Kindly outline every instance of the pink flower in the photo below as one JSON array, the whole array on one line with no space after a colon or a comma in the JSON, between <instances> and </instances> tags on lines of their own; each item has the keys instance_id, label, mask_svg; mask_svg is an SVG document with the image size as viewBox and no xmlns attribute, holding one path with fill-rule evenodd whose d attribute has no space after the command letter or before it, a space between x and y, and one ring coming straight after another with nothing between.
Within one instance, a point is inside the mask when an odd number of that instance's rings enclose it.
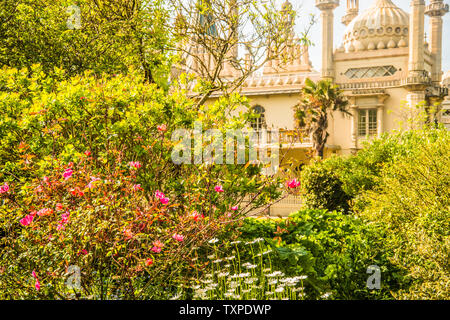
<instances>
[{"instance_id":1,"label":"pink flower","mask_svg":"<svg viewBox=\"0 0 450 320\"><path fill-rule=\"evenodd\" d=\"M130 167L137 169L141 168L142 166L140 162L129 162Z\"/></svg>"},{"instance_id":2,"label":"pink flower","mask_svg":"<svg viewBox=\"0 0 450 320\"><path fill-rule=\"evenodd\" d=\"M20 220L20 222L23 226L27 226L30 225L34 218L34 215L30 215L32 214L29 215L24 218Z\"/></svg>"},{"instance_id":3,"label":"pink flower","mask_svg":"<svg viewBox=\"0 0 450 320\"><path fill-rule=\"evenodd\" d=\"M56 210L58 211L62 211L63 209L63 205L61 203L57 203L56 206Z\"/></svg>"},{"instance_id":4,"label":"pink flower","mask_svg":"<svg viewBox=\"0 0 450 320\"><path fill-rule=\"evenodd\" d=\"M147 265L145 266L149 266L153 264L153 260L150 258L147 259L145 264Z\"/></svg>"},{"instance_id":5,"label":"pink flower","mask_svg":"<svg viewBox=\"0 0 450 320\"><path fill-rule=\"evenodd\" d=\"M32 275L34 279L35 277L36 282L35 280L35 288L38 292L39 291L41 286L39 280L38 280L36 272L33 269Z\"/></svg>"},{"instance_id":6,"label":"pink flower","mask_svg":"<svg viewBox=\"0 0 450 320\"><path fill-rule=\"evenodd\" d=\"M224 192L224 190L222 186L223 185L218 185L215 187L215 191L219 193Z\"/></svg>"},{"instance_id":7,"label":"pink flower","mask_svg":"<svg viewBox=\"0 0 450 320\"><path fill-rule=\"evenodd\" d=\"M159 199L161 199L165 197L164 193L163 193L158 190L158 191L155 192L155 197Z\"/></svg>"},{"instance_id":8,"label":"pink flower","mask_svg":"<svg viewBox=\"0 0 450 320\"><path fill-rule=\"evenodd\" d=\"M69 212L65 212L67 213L62 214L61 218L61 222L65 224L66 223L68 223L68 221L70 213Z\"/></svg>"},{"instance_id":9,"label":"pink flower","mask_svg":"<svg viewBox=\"0 0 450 320\"><path fill-rule=\"evenodd\" d=\"M40 216L47 216L52 214L55 212L51 209L45 208L40 210L36 213Z\"/></svg>"},{"instance_id":10,"label":"pink flower","mask_svg":"<svg viewBox=\"0 0 450 320\"><path fill-rule=\"evenodd\" d=\"M65 229L65 225L69 222L69 216L70 214L67 210L67 212L61 215L61 220L58 225L57 228L58 231Z\"/></svg>"},{"instance_id":11,"label":"pink flower","mask_svg":"<svg viewBox=\"0 0 450 320\"><path fill-rule=\"evenodd\" d=\"M140 184L137 184L133 186L133 191L137 192L136 191L144 190L142 189Z\"/></svg>"},{"instance_id":12,"label":"pink flower","mask_svg":"<svg viewBox=\"0 0 450 320\"><path fill-rule=\"evenodd\" d=\"M131 230L130 229L126 229L123 231L125 236L126 240L128 240L132 238L133 238L133 234Z\"/></svg>"},{"instance_id":13,"label":"pink flower","mask_svg":"<svg viewBox=\"0 0 450 320\"><path fill-rule=\"evenodd\" d=\"M154 246L151 250L152 252L156 253L160 253L162 249L159 247Z\"/></svg>"},{"instance_id":14,"label":"pink flower","mask_svg":"<svg viewBox=\"0 0 450 320\"><path fill-rule=\"evenodd\" d=\"M4 184L4 185L0 187L0 194L5 193L7 193L9 191L9 187L7 183Z\"/></svg>"},{"instance_id":15,"label":"pink flower","mask_svg":"<svg viewBox=\"0 0 450 320\"><path fill-rule=\"evenodd\" d=\"M161 248L165 245L163 243L158 240L157 240L153 242L153 245L156 247Z\"/></svg>"},{"instance_id":16,"label":"pink flower","mask_svg":"<svg viewBox=\"0 0 450 320\"><path fill-rule=\"evenodd\" d=\"M184 240L184 236L183 236L179 234L175 234L171 237L175 240L181 242Z\"/></svg>"},{"instance_id":17,"label":"pink flower","mask_svg":"<svg viewBox=\"0 0 450 320\"><path fill-rule=\"evenodd\" d=\"M204 219L204 215L202 214L200 214L196 211L194 211L191 216L192 216L195 221L197 222L201 219Z\"/></svg>"},{"instance_id":18,"label":"pink flower","mask_svg":"<svg viewBox=\"0 0 450 320\"><path fill-rule=\"evenodd\" d=\"M89 183L87 187L89 189L93 189L95 185L93 184L97 181L98 181L102 180L100 179L101 178L91 177L91 181Z\"/></svg>"},{"instance_id":19,"label":"pink flower","mask_svg":"<svg viewBox=\"0 0 450 320\"><path fill-rule=\"evenodd\" d=\"M167 126L164 124L157 126L157 130L161 132L166 132L167 130Z\"/></svg>"},{"instance_id":20,"label":"pink flower","mask_svg":"<svg viewBox=\"0 0 450 320\"><path fill-rule=\"evenodd\" d=\"M287 186L292 189L294 189L300 186L300 182L296 179L295 178L293 179L287 183Z\"/></svg>"},{"instance_id":21,"label":"pink flower","mask_svg":"<svg viewBox=\"0 0 450 320\"><path fill-rule=\"evenodd\" d=\"M162 249L161 249L164 245L161 241L157 240L156 241L152 243L154 244L153 245L152 252L156 253L160 253Z\"/></svg>"},{"instance_id":22,"label":"pink flower","mask_svg":"<svg viewBox=\"0 0 450 320\"><path fill-rule=\"evenodd\" d=\"M232 207L231 208L232 211L237 211L239 209L238 206L234 206Z\"/></svg>"},{"instance_id":23,"label":"pink flower","mask_svg":"<svg viewBox=\"0 0 450 320\"><path fill-rule=\"evenodd\" d=\"M89 254L88 253L86 249L82 249L79 253L78 251L78 255L77 253L78 256L82 254L85 255Z\"/></svg>"},{"instance_id":24,"label":"pink flower","mask_svg":"<svg viewBox=\"0 0 450 320\"><path fill-rule=\"evenodd\" d=\"M73 173L72 169L68 168L70 169L66 169L63 175L64 179L67 180L71 177Z\"/></svg>"},{"instance_id":25,"label":"pink flower","mask_svg":"<svg viewBox=\"0 0 450 320\"><path fill-rule=\"evenodd\" d=\"M158 191L155 192L155 197L159 199L161 203L165 205L168 204L169 200L170 199L166 197L164 193L163 193L158 190Z\"/></svg>"}]
</instances>

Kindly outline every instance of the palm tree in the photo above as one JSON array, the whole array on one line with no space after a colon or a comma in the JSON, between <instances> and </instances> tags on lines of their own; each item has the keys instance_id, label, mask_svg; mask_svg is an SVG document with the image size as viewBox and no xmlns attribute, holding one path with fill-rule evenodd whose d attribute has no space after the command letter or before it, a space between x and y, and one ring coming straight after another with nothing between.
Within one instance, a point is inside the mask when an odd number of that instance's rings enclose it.
<instances>
[{"instance_id":1,"label":"palm tree","mask_svg":"<svg viewBox=\"0 0 450 320\"><path fill-rule=\"evenodd\" d=\"M325 146L329 136L328 130L328 116L333 111L340 111L346 114L350 114L347 110L348 102L339 87L328 80L321 80L316 83L307 77L301 92L300 102L294 107L298 128L311 137L316 156L323 158Z\"/></svg>"}]
</instances>

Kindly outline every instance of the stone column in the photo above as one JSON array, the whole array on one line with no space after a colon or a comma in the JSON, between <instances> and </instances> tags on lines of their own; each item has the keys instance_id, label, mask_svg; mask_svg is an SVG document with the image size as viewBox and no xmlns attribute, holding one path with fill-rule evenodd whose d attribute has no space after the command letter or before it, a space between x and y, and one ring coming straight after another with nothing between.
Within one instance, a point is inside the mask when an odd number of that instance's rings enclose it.
<instances>
[{"instance_id":1,"label":"stone column","mask_svg":"<svg viewBox=\"0 0 450 320\"><path fill-rule=\"evenodd\" d=\"M378 102L377 111L377 133L378 137L382 137L381 136L384 132L384 118L385 102L389 95L385 94L387 95L378 96L377 98Z\"/></svg>"},{"instance_id":2,"label":"stone column","mask_svg":"<svg viewBox=\"0 0 450 320\"><path fill-rule=\"evenodd\" d=\"M424 91L414 91L416 92L412 92L408 93L407 97L407 101L410 107L413 108L420 104L421 102L425 101L426 98L425 93Z\"/></svg>"},{"instance_id":3,"label":"stone column","mask_svg":"<svg viewBox=\"0 0 450 320\"><path fill-rule=\"evenodd\" d=\"M356 105L356 99L352 97L352 98L349 99L350 106L351 120L352 120L351 127L351 149L353 153L356 153L358 149L357 145L358 143L358 109Z\"/></svg>"},{"instance_id":4,"label":"stone column","mask_svg":"<svg viewBox=\"0 0 450 320\"><path fill-rule=\"evenodd\" d=\"M442 48L443 26L443 17L449 10L449 6L444 4L442 0L431 0L431 4L426 7L425 13L430 17L429 36L430 34L430 50L433 55L432 82L439 85L442 80Z\"/></svg>"},{"instance_id":5,"label":"stone column","mask_svg":"<svg viewBox=\"0 0 450 320\"><path fill-rule=\"evenodd\" d=\"M383 133L384 127L383 128L384 120L384 107L382 106L378 106L377 111L377 136L380 138Z\"/></svg>"},{"instance_id":6,"label":"stone column","mask_svg":"<svg viewBox=\"0 0 450 320\"><path fill-rule=\"evenodd\" d=\"M424 69L424 24L425 0L412 0L411 3L410 26L409 37L410 37L409 44L409 73L410 77L413 77L423 75Z\"/></svg>"},{"instance_id":7,"label":"stone column","mask_svg":"<svg viewBox=\"0 0 450 320\"><path fill-rule=\"evenodd\" d=\"M420 114L423 110L423 108L415 108L419 105L423 102L424 102L426 98L425 91L416 91L408 93L408 94L406 99L410 109L411 109L411 113L410 114L411 118L410 119L406 119L410 127L407 129L417 129L417 127L421 126L423 123L425 119L420 119L418 118Z\"/></svg>"},{"instance_id":8,"label":"stone column","mask_svg":"<svg viewBox=\"0 0 450 320\"><path fill-rule=\"evenodd\" d=\"M322 78L327 79L333 80L335 76L334 72L333 49L333 45L334 11L339 5L339 0L316 0L316 6L321 12L322 36Z\"/></svg>"}]
</instances>

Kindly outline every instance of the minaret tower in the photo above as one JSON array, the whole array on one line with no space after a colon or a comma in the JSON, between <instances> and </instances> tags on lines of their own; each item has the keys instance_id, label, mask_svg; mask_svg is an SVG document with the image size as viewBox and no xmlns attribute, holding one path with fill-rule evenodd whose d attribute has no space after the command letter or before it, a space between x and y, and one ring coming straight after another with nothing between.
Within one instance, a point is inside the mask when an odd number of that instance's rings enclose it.
<instances>
[{"instance_id":1,"label":"minaret tower","mask_svg":"<svg viewBox=\"0 0 450 320\"><path fill-rule=\"evenodd\" d=\"M342 23L347 26L354 18L358 16L359 12L359 0L347 0L347 8L346 15L342 17Z\"/></svg>"},{"instance_id":2,"label":"minaret tower","mask_svg":"<svg viewBox=\"0 0 450 320\"><path fill-rule=\"evenodd\" d=\"M424 22L425 2L424 0L412 0L411 3L410 25L409 58L409 76L412 78L417 78L423 76L425 68L424 58L425 50Z\"/></svg>"},{"instance_id":3,"label":"minaret tower","mask_svg":"<svg viewBox=\"0 0 450 320\"><path fill-rule=\"evenodd\" d=\"M237 71L233 65L233 63L237 63L238 59L239 30L239 9L236 0L230 0L229 5L229 10L228 14L230 26L230 31L229 29L230 35L229 39L231 42L231 46L230 50L226 53L226 60L223 67L222 76L225 77L233 77Z\"/></svg>"},{"instance_id":4,"label":"minaret tower","mask_svg":"<svg viewBox=\"0 0 450 320\"><path fill-rule=\"evenodd\" d=\"M335 76L333 53L333 39L334 17L334 11L339 5L339 0L316 0L316 6L321 12L322 36L322 71L321 71L323 79L329 79L333 80Z\"/></svg>"},{"instance_id":5,"label":"minaret tower","mask_svg":"<svg viewBox=\"0 0 450 320\"><path fill-rule=\"evenodd\" d=\"M431 0L431 3L426 7L425 12L430 18L429 34L430 36L430 50L433 56L432 80L435 85L439 85L442 79L442 48L443 26L443 16L449 12L449 5L443 3L443 0Z\"/></svg>"},{"instance_id":6,"label":"minaret tower","mask_svg":"<svg viewBox=\"0 0 450 320\"><path fill-rule=\"evenodd\" d=\"M413 108L426 100L425 91L429 80L425 70L425 62L424 58L425 54L425 45L424 22L425 18L424 14L425 10L425 0L412 0L410 5L411 9L410 18L409 45L409 51L408 82L410 91L407 96L407 100L410 107Z\"/></svg>"}]
</instances>

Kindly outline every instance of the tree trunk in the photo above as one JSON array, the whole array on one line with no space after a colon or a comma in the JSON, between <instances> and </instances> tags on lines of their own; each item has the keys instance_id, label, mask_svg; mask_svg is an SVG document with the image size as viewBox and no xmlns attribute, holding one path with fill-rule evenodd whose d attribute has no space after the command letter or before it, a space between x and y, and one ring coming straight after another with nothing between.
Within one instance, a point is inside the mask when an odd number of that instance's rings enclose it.
<instances>
[{"instance_id":1,"label":"tree trunk","mask_svg":"<svg viewBox=\"0 0 450 320\"><path fill-rule=\"evenodd\" d=\"M327 115L323 115L319 120L317 123L317 126L313 133L312 140L313 138L313 147L315 151L315 155L323 159L324 155L324 151L329 135L327 131L328 126L328 122Z\"/></svg>"}]
</instances>

